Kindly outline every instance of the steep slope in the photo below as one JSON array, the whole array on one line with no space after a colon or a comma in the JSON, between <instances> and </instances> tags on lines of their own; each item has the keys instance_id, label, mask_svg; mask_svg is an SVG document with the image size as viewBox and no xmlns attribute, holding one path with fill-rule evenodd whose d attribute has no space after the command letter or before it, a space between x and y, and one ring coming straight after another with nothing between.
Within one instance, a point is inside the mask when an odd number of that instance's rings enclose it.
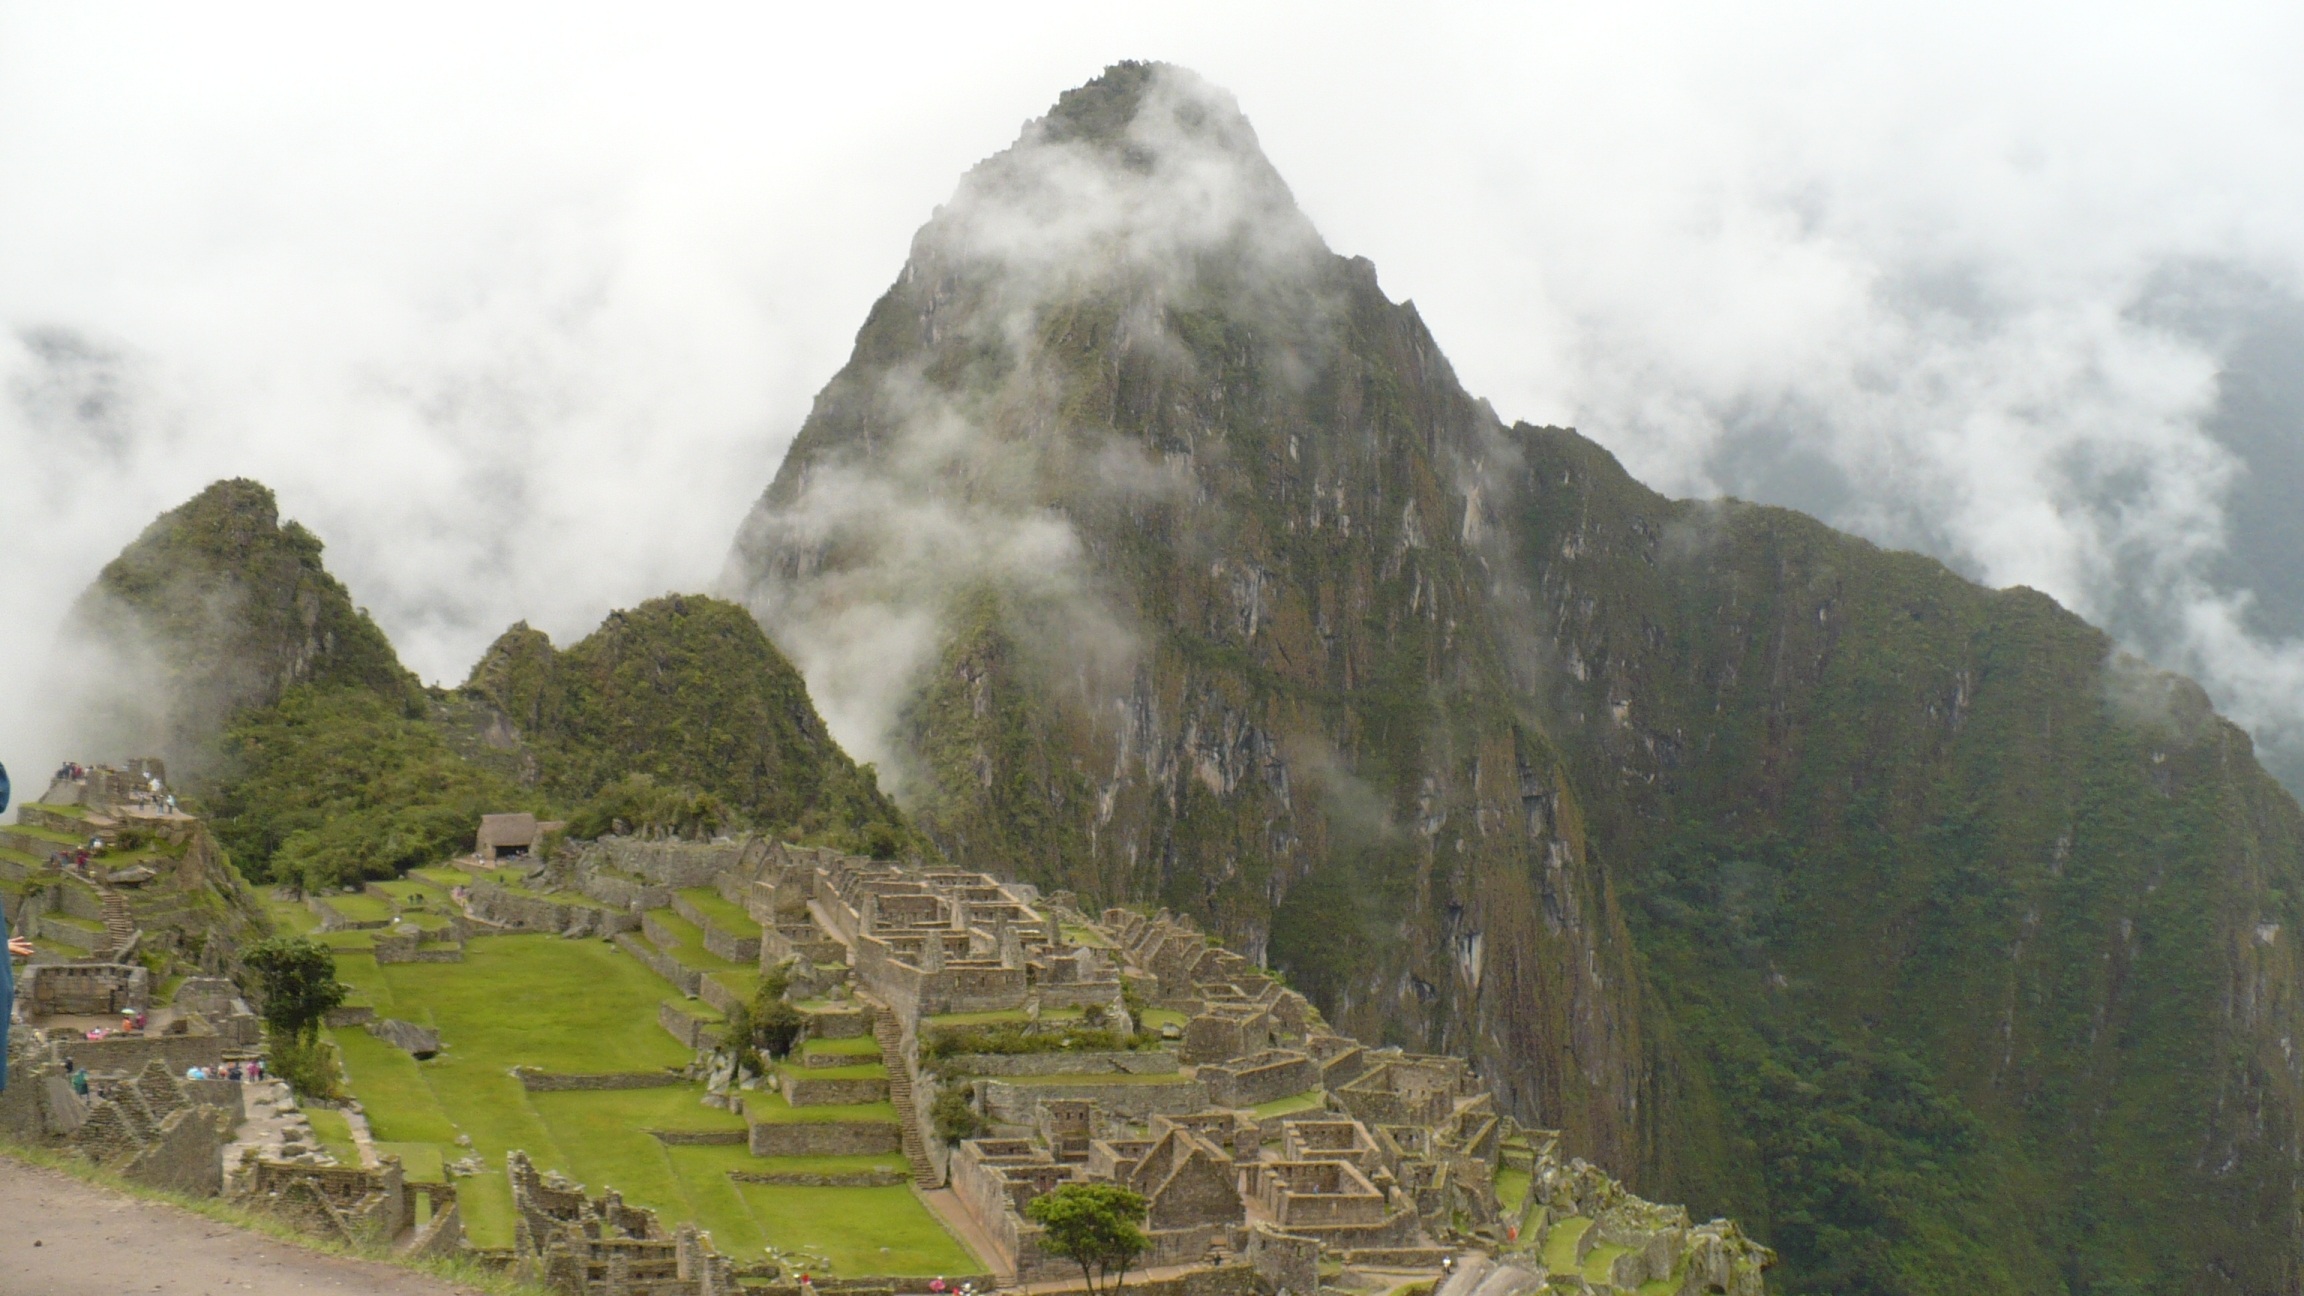
<instances>
[{"instance_id":1,"label":"steep slope","mask_svg":"<svg viewBox=\"0 0 2304 1296\"><path fill-rule=\"evenodd\" d=\"M879 760L925 830L957 859L1104 896L1159 899L1285 971L1352 1030L1472 1055L1518 1109L1653 1193L1745 1217L1785 1251L1787 1288L1844 1291L2298 1291L2295 899L2304 880L2297 811L2192 688L2117 662L2103 637L2032 592L1976 590L1927 560L1881 552L1786 512L1662 501L1572 433L1504 427L1460 389L1412 307L1386 301L1369 267L1322 248L1228 99L1180 70L1124 64L1064 98L938 209L739 537L727 579L804 671L834 726Z\"/></svg>"},{"instance_id":2,"label":"steep slope","mask_svg":"<svg viewBox=\"0 0 2304 1296\"><path fill-rule=\"evenodd\" d=\"M741 607L717 599L672 595L611 614L596 632L562 652L524 622L505 632L477 664L462 694L486 701L500 712L531 756L542 789L561 804L576 807L637 773L664 788L689 788L715 796L757 826L887 856L915 843L901 813L879 792L870 768L860 769L830 738L797 673Z\"/></svg>"},{"instance_id":3,"label":"steep slope","mask_svg":"<svg viewBox=\"0 0 2304 1296\"><path fill-rule=\"evenodd\" d=\"M1204 919L1230 943L1283 969L1354 1032L1471 1053L1523 1111L1563 1125L1584 1153L1631 1164L1645 1048L1630 946L1609 885L1586 858L1578 807L1542 734L1520 716L1483 556L1466 538L1464 488L1501 427L1461 390L1413 309L1386 301L1369 266L1322 248L1228 98L1176 69L1126 64L1065 97L1010 150L980 165L919 235L898 284L871 310L850 363L828 386L739 542L729 579L803 668L828 713L880 753L925 830L957 860L1100 896L1154 898Z\"/></svg>"},{"instance_id":4,"label":"steep slope","mask_svg":"<svg viewBox=\"0 0 2304 1296\"><path fill-rule=\"evenodd\" d=\"M1884 1216L1914 1222L1953 1219L1994 1240L2003 1271L2033 1287L2059 1278L2076 1290L2296 1291L2301 1016L2295 944L2304 818L2196 687L2117 656L2107 638L2034 591L1978 589L1927 558L1884 552L1784 510L1666 501L1634 483L1605 452L1569 432L1522 427L1514 526L1561 669L1551 676L1600 855L1629 896L1640 943L1677 1013L1691 1021L1767 1176L1773 1215L1830 1231ZM1817 1156L1802 1113L1773 1108L1754 1082L1770 1066L1797 1073L1820 1047L1854 1059L1917 1059L1950 1123L1912 1148ZM1841 1170L1866 1183L1827 1201L1812 1181ZM1987 1228L1994 1201L2024 1208Z\"/></svg>"},{"instance_id":5,"label":"steep slope","mask_svg":"<svg viewBox=\"0 0 2304 1296\"><path fill-rule=\"evenodd\" d=\"M76 605L65 632L66 685L77 694L83 738L119 755L161 753L181 775L213 763L217 741L234 712L273 704L296 684L348 685L367 689L409 708L420 704L419 682L401 666L387 639L321 563L321 541L297 522L281 523L274 494L259 482L222 480L157 520L105 567Z\"/></svg>"}]
</instances>

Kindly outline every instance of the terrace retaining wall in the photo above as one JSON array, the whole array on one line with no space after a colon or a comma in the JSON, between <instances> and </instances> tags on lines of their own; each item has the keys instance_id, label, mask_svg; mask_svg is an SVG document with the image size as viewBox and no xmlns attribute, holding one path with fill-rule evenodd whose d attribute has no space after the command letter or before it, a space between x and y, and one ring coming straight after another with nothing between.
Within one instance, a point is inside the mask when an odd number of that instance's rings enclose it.
<instances>
[{"instance_id":1,"label":"terrace retaining wall","mask_svg":"<svg viewBox=\"0 0 2304 1296\"><path fill-rule=\"evenodd\" d=\"M685 1012L676 1001L660 1002L658 1018L661 1026L685 1047L698 1051L717 1047L721 1037L720 1032L713 1023Z\"/></svg>"},{"instance_id":2,"label":"terrace retaining wall","mask_svg":"<svg viewBox=\"0 0 2304 1296\"><path fill-rule=\"evenodd\" d=\"M1037 1105L1044 1099L1089 1100L1118 1115L1140 1120L1154 1114L1187 1114L1209 1107L1207 1088L1196 1081L1180 1079L1173 1082L1064 1083L1056 1077L1046 1081L1020 1077L986 1080L980 1087L985 1112L996 1121L1013 1124L1033 1124Z\"/></svg>"},{"instance_id":3,"label":"terrace retaining wall","mask_svg":"<svg viewBox=\"0 0 2304 1296\"><path fill-rule=\"evenodd\" d=\"M892 1122L793 1122L757 1122L750 1125L749 1148L754 1156L833 1156L893 1154L900 1151L900 1127Z\"/></svg>"},{"instance_id":4,"label":"terrace retaining wall","mask_svg":"<svg viewBox=\"0 0 2304 1296\"><path fill-rule=\"evenodd\" d=\"M700 996L701 972L686 967L645 940L626 931L613 937L615 944L687 995Z\"/></svg>"},{"instance_id":5,"label":"terrace retaining wall","mask_svg":"<svg viewBox=\"0 0 2304 1296\"><path fill-rule=\"evenodd\" d=\"M1174 1053L1152 1050L1140 1052L1056 1052L1032 1054L957 1054L923 1061L925 1065L946 1075L981 1077L1020 1077L1111 1073L1143 1075L1179 1073L1179 1063Z\"/></svg>"},{"instance_id":6,"label":"terrace retaining wall","mask_svg":"<svg viewBox=\"0 0 2304 1296\"><path fill-rule=\"evenodd\" d=\"M528 1068L517 1068L515 1074L528 1092L591 1091L620 1090L681 1086L687 1082L679 1074L670 1071L581 1074L552 1073Z\"/></svg>"}]
</instances>

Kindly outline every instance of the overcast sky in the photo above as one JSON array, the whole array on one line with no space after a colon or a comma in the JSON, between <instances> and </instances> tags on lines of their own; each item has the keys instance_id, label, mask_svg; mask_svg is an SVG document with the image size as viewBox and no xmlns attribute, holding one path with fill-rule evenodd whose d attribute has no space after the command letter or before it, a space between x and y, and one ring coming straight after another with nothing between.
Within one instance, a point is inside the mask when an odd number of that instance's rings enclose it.
<instances>
[{"instance_id":1,"label":"overcast sky","mask_svg":"<svg viewBox=\"0 0 2304 1296\"><path fill-rule=\"evenodd\" d=\"M36 666L71 598L152 516L222 475L257 476L329 543L328 561L426 679L454 684L507 623L524 617L566 643L615 605L714 582L741 518L927 213L1058 93L1121 57L1180 61L1233 91L1328 243L1375 261L1388 294L1415 300L1467 384L1508 418L1579 425L1661 490L1788 502L1887 543L1924 548L1989 584L2035 584L2203 682L2288 760L2304 746L2304 77L2304 6L1904 6L1226 5L794 6L381 10L0 4L0 678L0 756L23 771L67 754L39 710Z\"/></svg>"}]
</instances>

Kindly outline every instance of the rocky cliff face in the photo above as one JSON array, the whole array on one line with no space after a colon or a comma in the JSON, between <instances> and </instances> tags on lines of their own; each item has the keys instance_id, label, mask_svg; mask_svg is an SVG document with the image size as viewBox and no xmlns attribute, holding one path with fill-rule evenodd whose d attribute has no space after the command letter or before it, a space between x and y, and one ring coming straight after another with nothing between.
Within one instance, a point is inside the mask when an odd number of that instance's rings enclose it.
<instances>
[{"instance_id":1,"label":"rocky cliff face","mask_svg":"<svg viewBox=\"0 0 2304 1296\"><path fill-rule=\"evenodd\" d=\"M281 523L273 492L257 482L237 478L216 483L156 521L107 566L76 605L65 632L63 688L77 693L83 715L76 734L113 755L162 753L181 774L213 762L215 742L235 711L271 705L295 684L346 684L369 688L413 708L422 702L418 682L399 663L387 639L321 564L321 541L296 522Z\"/></svg>"},{"instance_id":2,"label":"rocky cliff face","mask_svg":"<svg viewBox=\"0 0 2304 1296\"><path fill-rule=\"evenodd\" d=\"M1179 70L1125 64L1073 93L977 170L926 226L740 537L727 580L801 667L833 727L878 760L927 832L960 862L1186 911L1286 974L1350 1030L1474 1056L1523 1118L1564 1126L1569 1148L1630 1174L1645 1191L1739 1214L1786 1251L1788 1285L1801 1290L2298 1290L2294 900L2303 881L2296 810L2192 689L2117 662L2100 636L2034 593L1979 591L1925 560L1881 552L1785 512L1661 501L1571 432L1505 427L1461 389L1412 307L1386 300L1370 267L1323 248L1227 97Z\"/></svg>"},{"instance_id":3,"label":"rocky cliff face","mask_svg":"<svg viewBox=\"0 0 2304 1296\"><path fill-rule=\"evenodd\" d=\"M1175 70L1125 66L1066 98L1014 148L979 167L920 235L899 282L873 309L851 362L826 390L740 542L731 580L808 674L827 713L878 749L925 830L957 860L1103 896L1150 897L1192 913L1320 998L1331 1018L1359 1033L1474 1054L1521 1110L1565 1125L1577 1146L1620 1164L1632 1161L1644 1055L1639 983L1614 893L1591 859L1558 751L1531 720L1498 614L1500 535L1466 504L1503 429L1461 389L1413 309L1384 299L1371 268L1322 248L1227 98Z\"/></svg>"},{"instance_id":4,"label":"rocky cliff face","mask_svg":"<svg viewBox=\"0 0 2304 1296\"><path fill-rule=\"evenodd\" d=\"M2298 1285L2299 995L2294 944L2304 818L2196 687L2119 656L2107 638L2035 591L1979 589L1926 558L1885 552L1783 510L1662 500L1573 432L1517 427L1513 525L1521 569L1535 573L1543 644L1557 662L1548 691L1605 867L1629 897L1637 939L1664 995L1701 1041L1687 1060L1729 1103L1755 1163L1684 1164L1681 1188L1718 1200L1749 1172L1777 1216L1891 1216L1968 1235L1999 1286L2091 1290L2295 1291ZM1796 1146L1812 1125L1771 1109L1753 1074L1773 1067L1814 1086L1808 1038L1881 1075L1897 1055L1916 1063L1951 1124L1932 1137L1845 1157ZM1858 1203L1819 1203L1812 1178L1835 1168L1862 1172ZM1805 1101L1864 1117L1866 1103L1813 1093Z\"/></svg>"}]
</instances>

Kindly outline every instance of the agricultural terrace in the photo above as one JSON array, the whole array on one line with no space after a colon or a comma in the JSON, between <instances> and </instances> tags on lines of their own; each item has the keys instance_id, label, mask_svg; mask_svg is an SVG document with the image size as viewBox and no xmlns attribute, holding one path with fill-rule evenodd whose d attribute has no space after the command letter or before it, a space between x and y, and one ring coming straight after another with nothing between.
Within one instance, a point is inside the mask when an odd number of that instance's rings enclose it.
<instances>
[{"instance_id":1,"label":"agricultural terrace","mask_svg":"<svg viewBox=\"0 0 2304 1296\"><path fill-rule=\"evenodd\" d=\"M351 989L350 1003L439 1030L442 1053L422 1062L358 1028L331 1030L352 1095L362 1103L381 1151L397 1154L412 1179L439 1179L450 1164L477 1151L487 1172L457 1181L469 1237L478 1247L509 1247L514 1229L504 1155L517 1147L544 1170L558 1170L596 1190L610 1186L671 1224L692 1221L740 1265L759 1260L767 1247L798 1255L833 1273L915 1275L979 1271L981 1265L939 1225L908 1187L802 1187L736 1181L730 1173L839 1174L906 1170L902 1155L762 1158L748 1152L743 1117L701 1104L702 1084L628 1090L528 1092L511 1073L517 1065L565 1075L681 1069L693 1056L657 1023L662 1003L702 1009L611 942L526 934L482 936L467 944L463 963L376 963L371 932L342 930L318 935L336 952L339 976ZM750 1096L756 1119L857 1117L858 1109L795 1111L764 1091ZM446 892L419 881L394 888L390 907L446 912ZM739 1141L723 1144L666 1144L650 1131L721 1132ZM298 931L312 928L308 911L280 903L274 913ZM736 973L695 946L684 952Z\"/></svg>"}]
</instances>

